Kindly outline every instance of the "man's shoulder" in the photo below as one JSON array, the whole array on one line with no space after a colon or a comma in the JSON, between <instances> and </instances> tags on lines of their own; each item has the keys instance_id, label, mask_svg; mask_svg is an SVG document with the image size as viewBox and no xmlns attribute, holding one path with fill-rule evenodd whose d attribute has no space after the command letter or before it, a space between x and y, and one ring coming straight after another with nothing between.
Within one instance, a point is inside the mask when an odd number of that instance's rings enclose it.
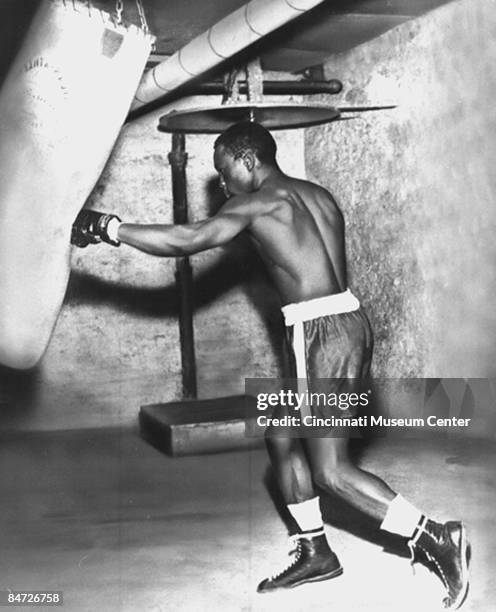
<instances>
[{"instance_id":1,"label":"man's shoulder","mask_svg":"<svg viewBox=\"0 0 496 612\"><path fill-rule=\"evenodd\" d=\"M305 179L287 177L289 180L281 185L278 193L280 201L285 201L291 202L296 199L311 207L313 203L330 211L340 214L340 210L336 200L330 191L323 186L315 182Z\"/></svg>"},{"instance_id":2,"label":"man's shoulder","mask_svg":"<svg viewBox=\"0 0 496 612\"><path fill-rule=\"evenodd\" d=\"M300 185L302 189L315 194L323 198L329 199L331 201L335 203L334 197L328 189L322 185L310 180L306 179L295 179Z\"/></svg>"},{"instance_id":3,"label":"man's shoulder","mask_svg":"<svg viewBox=\"0 0 496 612\"><path fill-rule=\"evenodd\" d=\"M328 189L321 185L310 181L303 181L304 186L303 189L306 190L309 199L318 203L322 207L332 214L341 215L341 211L335 198L331 192Z\"/></svg>"},{"instance_id":4,"label":"man's shoulder","mask_svg":"<svg viewBox=\"0 0 496 612\"><path fill-rule=\"evenodd\" d=\"M282 196L272 189L262 188L254 192L245 194L241 194L233 196L222 206L222 211L226 213L251 214L252 215L266 212L271 209L269 208Z\"/></svg>"}]
</instances>

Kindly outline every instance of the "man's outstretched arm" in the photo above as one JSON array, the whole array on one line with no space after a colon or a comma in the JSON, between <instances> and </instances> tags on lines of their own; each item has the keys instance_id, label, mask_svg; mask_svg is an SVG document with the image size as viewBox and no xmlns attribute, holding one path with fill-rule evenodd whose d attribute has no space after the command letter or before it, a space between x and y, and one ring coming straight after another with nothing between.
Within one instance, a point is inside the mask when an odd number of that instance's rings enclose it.
<instances>
[{"instance_id":1,"label":"man's outstretched arm","mask_svg":"<svg viewBox=\"0 0 496 612\"><path fill-rule=\"evenodd\" d=\"M74 223L73 230L72 242L78 246L85 246L90 243L104 241L116 246L123 242L144 252L158 256L167 257L185 256L225 244L249 226L251 219L249 215L229 203L214 217L199 222L182 225L148 224L136 224L122 223L118 217L90 210L83 210Z\"/></svg>"},{"instance_id":2,"label":"man's outstretched arm","mask_svg":"<svg viewBox=\"0 0 496 612\"><path fill-rule=\"evenodd\" d=\"M181 225L146 225L122 223L118 230L118 239L124 243L150 254L160 256L183 256L192 254L225 244L231 240L249 225L249 219L244 215L226 212L222 212L214 217L199 222Z\"/></svg>"}]
</instances>

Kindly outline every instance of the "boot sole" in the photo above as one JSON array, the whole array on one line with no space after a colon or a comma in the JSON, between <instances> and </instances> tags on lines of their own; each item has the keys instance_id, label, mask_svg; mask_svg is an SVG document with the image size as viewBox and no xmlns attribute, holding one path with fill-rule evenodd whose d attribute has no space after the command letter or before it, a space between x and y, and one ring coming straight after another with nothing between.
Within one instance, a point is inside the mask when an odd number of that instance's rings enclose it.
<instances>
[{"instance_id":1,"label":"boot sole","mask_svg":"<svg viewBox=\"0 0 496 612\"><path fill-rule=\"evenodd\" d=\"M287 585L259 591L256 592L263 593L268 593L283 589L288 589L297 587L307 583L312 583L326 580L334 578L339 576L343 574L344 568L340 567L331 572L302 580Z\"/></svg>"},{"instance_id":2,"label":"boot sole","mask_svg":"<svg viewBox=\"0 0 496 612\"><path fill-rule=\"evenodd\" d=\"M461 524L460 547L462 570L463 584L462 588L458 596L451 606L452 611L458 609L464 602L468 594L469 582L468 568L469 562L469 546L466 534L466 530L463 524Z\"/></svg>"}]
</instances>

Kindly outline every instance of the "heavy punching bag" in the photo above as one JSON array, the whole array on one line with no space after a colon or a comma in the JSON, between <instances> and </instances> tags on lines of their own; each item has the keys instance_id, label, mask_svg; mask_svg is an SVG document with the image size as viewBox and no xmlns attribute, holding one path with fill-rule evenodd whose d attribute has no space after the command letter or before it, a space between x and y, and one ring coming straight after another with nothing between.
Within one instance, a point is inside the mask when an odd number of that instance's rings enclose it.
<instances>
[{"instance_id":1,"label":"heavy punching bag","mask_svg":"<svg viewBox=\"0 0 496 612\"><path fill-rule=\"evenodd\" d=\"M22 47L7 76L0 93L0 364L13 368L26 369L36 365L46 349L62 304L69 273L70 236L72 223L94 186L107 160L124 121L144 68L153 38L136 26L115 25L108 14L92 7L87 3L65 0L44 0L35 17Z\"/></svg>"}]
</instances>

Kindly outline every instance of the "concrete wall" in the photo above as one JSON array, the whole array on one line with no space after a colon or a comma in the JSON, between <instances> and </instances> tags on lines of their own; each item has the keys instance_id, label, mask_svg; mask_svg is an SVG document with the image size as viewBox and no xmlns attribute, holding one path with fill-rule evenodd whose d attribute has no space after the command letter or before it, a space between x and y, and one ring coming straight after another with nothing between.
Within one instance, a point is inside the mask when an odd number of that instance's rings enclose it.
<instances>
[{"instance_id":1,"label":"concrete wall","mask_svg":"<svg viewBox=\"0 0 496 612\"><path fill-rule=\"evenodd\" d=\"M103 426L135 423L140 405L181 398L181 374L178 319L174 281L175 261L145 255L124 245L117 249L103 244L73 250L72 272L66 297L50 346L39 368L30 374L4 373L3 395L13 397L10 409L4 407L1 424L3 428L54 429ZM196 255L191 259L195 278L195 325L199 397L205 398L244 392L244 377L277 373L280 350L279 318L274 293L264 278L261 267L245 243L239 240L226 247ZM115 213L129 222L172 222L172 192L168 154L171 148L171 136L157 131L158 115L152 115L125 127L108 164L90 200L92 208ZM187 173L191 221L204 218L223 202L212 160L214 136L188 136L187 141L188 158ZM303 131L276 133L281 153L281 163L288 173L304 175ZM204 106L207 100L199 98L187 101L186 106Z\"/></svg>"},{"instance_id":2,"label":"concrete wall","mask_svg":"<svg viewBox=\"0 0 496 612\"><path fill-rule=\"evenodd\" d=\"M377 376L494 376L496 311L492 305L495 283L495 195L496 125L496 17L494 0L466 1L452 3L329 62L325 66L327 76L340 78L346 86L338 105L398 103L397 109L309 130L276 133L284 170L302 176L304 159L308 176L330 189L340 202L347 221L350 282L369 310L376 333L374 372ZM8 375L5 395L15 395L18 403L3 411L2 426L35 429L57 429L134 423L140 405L180 398L179 338L173 284L175 262L143 255L125 246L118 249L100 245L74 251L70 285L51 345L38 371L27 375ZM244 376L278 374L280 365L279 322L275 296L263 276L263 270L240 240L231 246L192 257L195 275L196 301L195 325L200 397L210 397L242 391ZM150 117L125 128L92 199L95 208L115 212L128 221L167 222L172 218L170 171L167 160L171 139L156 131L156 117ZM201 218L218 204L211 161L213 137L188 137L188 188L193 220Z\"/></svg>"},{"instance_id":3,"label":"concrete wall","mask_svg":"<svg viewBox=\"0 0 496 612\"><path fill-rule=\"evenodd\" d=\"M496 244L495 237L496 156L496 3L492 0L465 0L451 3L415 21L408 22L377 39L325 63L326 76L340 78L346 84L337 105L398 104L395 110L360 115L354 120L306 130L306 158L308 175L330 189L341 203L348 225L348 255L351 283L368 306L376 332L375 375L384 376L486 377L496 374Z\"/></svg>"}]
</instances>

